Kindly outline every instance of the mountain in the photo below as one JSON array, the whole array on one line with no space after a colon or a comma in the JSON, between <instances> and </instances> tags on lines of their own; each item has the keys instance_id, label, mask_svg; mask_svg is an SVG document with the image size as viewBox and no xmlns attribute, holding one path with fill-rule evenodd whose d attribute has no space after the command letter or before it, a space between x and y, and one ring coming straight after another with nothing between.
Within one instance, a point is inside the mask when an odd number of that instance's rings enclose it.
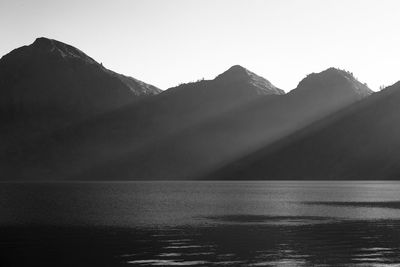
<instances>
[{"instance_id":1,"label":"mountain","mask_svg":"<svg viewBox=\"0 0 400 267\"><path fill-rule=\"evenodd\" d=\"M88 171L83 173L79 178L92 177L106 179L113 177L119 177L125 179L184 179L221 178L214 175L215 171L224 166L258 150L259 148L275 142L308 125L358 101L372 92L369 88L359 82L347 72L335 69L329 69L318 74L313 74L303 80L296 89L285 95L263 95L224 111L220 108L213 116L204 117L182 130L173 132L149 143L145 146L132 150L94 166ZM216 98L211 92L224 92L222 99L226 99L225 95L227 90L217 86L210 89L210 81L196 83L198 87L187 86L164 93L176 93L173 99L177 100L184 95L196 95L189 90L207 92L204 97L212 95L211 100ZM228 72L217 77L212 84L222 78L236 85L238 81L233 82L238 75L229 75L232 70L237 71L235 67ZM192 102L181 99L183 103L195 103L199 104L198 110L207 111L200 97Z\"/></svg>"},{"instance_id":2,"label":"mountain","mask_svg":"<svg viewBox=\"0 0 400 267\"><path fill-rule=\"evenodd\" d=\"M144 150L168 139L215 117L248 104L258 98L279 96L285 92L274 86L268 81L240 66L234 66L213 80L205 80L181 85L167 90L157 95L132 104L128 104L121 108L70 127L66 127L33 142L21 145L6 155L6 163L1 176L8 175L27 178L44 177L58 177L62 178L75 176L87 169L101 169L97 166L108 166L109 162L113 162L130 154L138 155ZM151 169L151 160L144 165ZM96 175L85 176L88 180ZM236 77L241 74L240 78Z\"/></svg>"},{"instance_id":3,"label":"mountain","mask_svg":"<svg viewBox=\"0 0 400 267\"><path fill-rule=\"evenodd\" d=\"M180 85L157 94L159 90L134 79L114 73L73 47L49 39L38 39L30 46L17 49L0 60L0 78L2 89L1 113L10 127L1 134L9 137L0 150L0 179L39 180L66 180L71 179L92 180L167 179L187 179L218 178L224 166L230 166L244 157L287 137L299 130L359 101L371 93L367 86L359 82L350 73L332 68L322 72L310 75L300 82L297 88L286 94L265 79L238 65L232 67L212 80L203 80Z\"/></svg>"},{"instance_id":4,"label":"mountain","mask_svg":"<svg viewBox=\"0 0 400 267\"><path fill-rule=\"evenodd\" d=\"M107 69L77 48L61 42L45 38L37 38L32 45L21 47L12 51L0 59L0 116L6 127L7 135L26 137L26 135L35 136L108 112L137 101L138 97L159 94L161 90L130 77L124 76Z\"/></svg>"},{"instance_id":5,"label":"mountain","mask_svg":"<svg viewBox=\"0 0 400 267\"><path fill-rule=\"evenodd\" d=\"M325 98L330 97L330 94L335 95L339 95L343 97L343 98L347 97L359 100L373 93L372 89L369 89L367 85L362 83L357 80L351 72L346 71L334 68L328 68L328 69L319 73L314 73L310 74L299 83L296 89L291 92L294 94L304 94L302 95L311 94L315 95L317 94Z\"/></svg>"},{"instance_id":6,"label":"mountain","mask_svg":"<svg viewBox=\"0 0 400 267\"><path fill-rule=\"evenodd\" d=\"M247 93L250 93L258 95L282 95L286 93L272 84L271 82L260 76L239 65L234 65L226 71L216 77L214 81L218 86L217 88L223 88L229 86L233 90L247 90Z\"/></svg>"},{"instance_id":7,"label":"mountain","mask_svg":"<svg viewBox=\"0 0 400 267\"><path fill-rule=\"evenodd\" d=\"M400 156L400 129L399 125L400 119L399 105L400 101L400 82L399 82L363 100L348 108L343 110L292 135L271 146L262 149L220 170L220 176L236 178L245 177L257 179L321 179L338 180L342 179L367 180L387 180L400 178L400 167L398 163Z\"/></svg>"},{"instance_id":8,"label":"mountain","mask_svg":"<svg viewBox=\"0 0 400 267\"><path fill-rule=\"evenodd\" d=\"M257 131L260 135L255 139L251 136L251 140L260 140L253 146L253 149L245 151L240 155L225 162L202 177L209 179L261 179L265 178L262 171L253 174L253 170L252 159L256 160L265 152L259 152L266 150L271 146L284 140L294 132L297 137L297 132L306 127L318 121L323 122L333 114L357 103L362 99L372 94L372 91L365 85L361 83L349 72L333 68L330 68L319 73L314 73L309 75L298 84L297 88L288 93L280 103L267 112L265 109L264 113L276 115L278 119L274 120L268 119L263 119L269 129L265 130L259 128L252 131ZM287 160L284 156L274 163L280 166ZM259 160L263 161L262 155Z\"/></svg>"},{"instance_id":9,"label":"mountain","mask_svg":"<svg viewBox=\"0 0 400 267\"><path fill-rule=\"evenodd\" d=\"M212 80L201 80L192 83L182 84L176 87L166 90L160 97L160 102L167 102L169 106L171 104L177 109L189 109L193 110L198 109L203 113L209 111L221 113L237 106L241 106L245 103L264 96L279 95L286 94L283 90L277 88L272 83L241 66L235 65Z\"/></svg>"}]
</instances>

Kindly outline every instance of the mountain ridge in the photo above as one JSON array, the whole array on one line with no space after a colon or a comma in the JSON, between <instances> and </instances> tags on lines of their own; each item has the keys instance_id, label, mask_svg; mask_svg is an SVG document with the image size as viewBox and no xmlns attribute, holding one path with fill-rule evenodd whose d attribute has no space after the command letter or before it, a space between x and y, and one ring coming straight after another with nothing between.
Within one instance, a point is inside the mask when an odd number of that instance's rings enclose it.
<instances>
[{"instance_id":1,"label":"mountain ridge","mask_svg":"<svg viewBox=\"0 0 400 267\"><path fill-rule=\"evenodd\" d=\"M133 103L142 98L160 93L160 89L132 78L118 74L105 68L93 59L77 48L61 42L42 37L36 39L32 44L20 47L1 57L0 62L0 117L3 121L5 130L0 133L1 137L5 140L11 140L10 145L38 136L47 134L58 129L89 119Z\"/></svg>"},{"instance_id":2,"label":"mountain ridge","mask_svg":"<svg viewBox=\"0 0 400 267\"><path fill-rule=\"evenodd\" d=\"M362 83L357 80L351 72L331 67L327 69L318 73L312 73L308 75L302 80L299 83L296 89L288 93L297 93L302 92L306 90L313 90L314 92L318 92L318 88L329 85L331 87L336 90L340 90L345 82L349 82L353 85L351 88L357 96L358 94L360 99L373 93L373 92L367 85Z\"/></svg>"},{"instance_id":3,"label":"mountain ridge","mask_svg":"<svg viewBox=\"0 0 400 267\"><path fill-rule=\"evenodd\" d=\"M268 80L258 75L239 65L234 65L224 72L218 75L214 80L215 82L223 84L235 83L239 83L243 82L248 83L255 87L257 89L256 92L261 95L271 95L273 94L278 95L282 95L286 93L275 86Z\"/></svg>"},{"instance_id":4,"label":"mountain ridge","mask_svg":"<svg viewBox=\"0 0 400 267\"><path fill-rule=\"evenodd\" d=\"M242 176L246 176L252 179L338 180L396 180L400 178L400 169L397 163L400 156L400 128L398 124L399 118L397 106L400 101L400 81L390 86L326 118L300 130L268 147L260 148L260 150L226 166L214 174L214 176L236 179Z\"/></svg>"},{"instance_id":5,"label":"mountain ridge","mask_svg":"<svg viewBox=\"0 0 400 267\"><path fill-rule=\"evenodd\" d=\"M33 109L42 108L37 117L32 117L28 109L23 113L12 113L3 108L0 115L18 121L17 132L10 130L11 141L5 150L0 146L1 168L0 178L17 176L21 179L82 179L86 180L129 179L219 179L215 175L222 166L229 166L242 158L279 141L320 121L324 121L335 113L353 106L364 99L370 99L372 92L367 85L360 82L349 72L333 68L310 74L301 81L295 89L286 94L266 79L239 65L232 66L212 80L202 80L177 86L152 94L153 87L128 76L121 75L105 68L80 50L63 43L45 38L38 38L32 45L20 48L28 53L20 53L9 69L4 70L4 56L0 61L0 83L16 84L16 89ZM32 129L39 135L21 142ZM141 96L136 97L133 87L139 83ZM45 77L44 87L39 86L42 80L34 80L38 77ZM33 45L39 55L29 55ZM11 105L18 103L13 100L6 102ZM100 98L91 104L94 96ZM64 109L58 111L59 103ZM26 126L27 121L34 126ZM84 121L81 114L86 116Z\"/></svg>"},{"instance_id":6,"label":"mountain ridge","mask_svg":"<svg viewBox=\"0 0 400 267\"><path fill-rule=\"evenodd\" d=\"M272 143L311 123L358 101L360 97L355 93L351 81L345 83L345 93L341 90L328 90L335 87L327 87L323 94L316 95L308 94L262 95L249 101L234 105L223 112L220 108L216 114L204 120L200 120L181 131L170 134L143 148L120 156L102 164L94 166L91 170L82 174L79 178L94 177L105 179L112 177L127 177L127 179L134 179L138 176L142 179L202 179L207 176L209 171L244 154L249 153L260 146ZM179 90L173 90L174 94L173 98L190 105L194 103L202 113L207 110L202 103L201 98L195 97L191 90L202 92L202 88L196 86L209 87L212 81L200 81L187 85L182 85ZM192 102L185 98L186 93L193 97ZM221 102L216 101L217 108ZM222 99L226 99L222 93ZM220 177L212 177L216 180ZM168 90L163 94L168 94ZM162 93L157 97L162 97Z\"/></svg>"}]
</instances>

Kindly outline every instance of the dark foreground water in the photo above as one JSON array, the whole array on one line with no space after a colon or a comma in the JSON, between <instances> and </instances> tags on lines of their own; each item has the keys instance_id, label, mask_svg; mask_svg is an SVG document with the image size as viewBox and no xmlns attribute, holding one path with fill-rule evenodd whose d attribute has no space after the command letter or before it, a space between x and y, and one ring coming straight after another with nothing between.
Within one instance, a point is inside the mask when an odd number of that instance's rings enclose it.
<instances>
[{"instance_id":1,"label":"dark foreground water","mask_svg":"<svg viewBox=\"0 0 400 267\"><path fill-rule=\"evenodd\" d=\"M0 183L0 266L400 266L400 183L391 182L285 182L132 182L110 183Z\"/></svg>"}]
</instances>

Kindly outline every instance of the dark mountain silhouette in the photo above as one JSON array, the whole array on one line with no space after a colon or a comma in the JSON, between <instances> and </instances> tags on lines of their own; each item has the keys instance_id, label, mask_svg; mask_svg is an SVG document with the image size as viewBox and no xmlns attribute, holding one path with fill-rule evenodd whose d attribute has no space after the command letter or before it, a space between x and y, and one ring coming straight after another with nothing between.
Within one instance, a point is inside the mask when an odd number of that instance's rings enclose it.
<instances>
[{"instance_id":1,"label":"dark mountain silhouette","mask_svg":"<svg viewBox=\"0 0 400 267\"><path fill-rule=\"evenodd\" d=\"M137 100L138 96L157 95L161 90L153 86L144 83L133 78L118 74L107 69L78 49L58 41L45 38L37 38L34 43L28 46L24 46L14 50L0 59L0 116L8 131L13 136L18 135L23 136L29 133L33 136L54 130L121 107Z\"/></svg>"},{"instance_id":2,"label":"dark mountain silhouette","mask_svg":"<svg viewBox=\"0 0 400 267\"><path fill-rule=\"evenodd\" d=\"M274 95L283 95L284 91L274 86L267 80L238 65L236 65L219 75L213 80L201 80L196 82L184 84L178 86L167 90L159 97L159 102L166 102L168 106L173 105L175 109L180 111L189 109L193 111L196 109L202 113L208 112L212 113L217 112L219 113L230 109L263 96ZM163 105L163 103L158 104Z\"/></svg>"},{"instance_id":3,"label":"dark mountain silhouette","mask_svg":"<svg viewBox=\"0 0 400 267\"><path fill-rule=\"evenodd\" d=\"M111 167L104 166L101 173L108 177L113 176L113 170L117 169L127 177L162 178L177 179L210 177L210 173L224 165L275 141L355 102L372 93L368 87L359 82L349 73L335 69L329 69L318 74L312 74L301 82L298 87L287 95L271 97L262 97L228 112L223 113L211 120L207 120L202 123L161 141L154 143L143 151L135 152L124 158L112 162ZM154 168L145 167L149 161Z\"/></svg>"},{"instance_id":4,"label":"dark mountain silhouette","mask_svg":"<svg viewBox=\"0 0 400 267\"><path fill-rule=\"evenodd\" d=\"M65 177L73 173L79 173L81 169L104 164L115 159L138 151L187 129L203 121L211 119L217 115L247 104L257 98L285 93L266 80L239 66L235 66L213 80L205 80L181 85L170 89L156 96L139 101L80 124L65 128L28 144L24 144L8 153L7 160L8 171L3 173L18 172L14 176L22 177L27 176L34 177L35 173L41 177ZM241 74L240 79L236 76Z\"/></svg>"},{"instance_id":5,"label":"dark mountain silhouette","mask_svg":"<svg viewBox=\"0 0 400 267\"><path fill-rule=\"evenodd\" d=\"M283 90L277 88L270 82L264 78L246 69L239 65L233 66L225 72L217 76L214 81L218 86L218 88L223 88L229 86L230 90L246 90L246 93L261 95L281 95L285 94Z\"/></svg>"},{"instance_id":6,"label":"dark mountain silhouette","mask_svg":"<svg viewBox=\"0 0 400 267\"><path fill-rule=\"evenodd\" d=\"M317 74L311 74L301 81L296 89L287 94L273 85L267 80L238 65L232 67L212 80L202 80L177 86L158 94L158 89L129 77L118 74L106 69L79 50L54 40L39 38L34 44L15 50L0 60L1 116L9 127L0 134L5 137L0 152L0 176L2 180L19 179L39 179L43 180L76 179L94 180L99 179L121 180L128 179L181 179L218 178L222 166L229 166L240 159L289 136L295 132L348 106L371 94L369 88L355 79L351 73L332 68Z\"/></svg>"},{"instance_id":7,"label":"dark mountain silhouette","mask_svg":"<svg viewBox=\"0 0 400 267\"><path fill-rule=\"evenodd\" d=\"M216 101L215 94L211 97L213 105L204 106L200 97L190 90L198 92L224 92L221 96L226 101L226 90L219 87L211 90L208 83L212 83L222 77L231 77L224 74L216 78L213 82L205 81L168 90L155 98L160 99L171 94L177 94L171 98L175 101L179 98L181 103L185 103L181 111L191 111L182 116L180 121L185 121L185 116L190 119L198 118L195 114L202 114L208 111L209 116L204 116L200 119L195 119L195 123L186 123L187 127L161 135L157 139L153 139L145 145L133 147L101 161L77 176L81 179L89 178L94 179L147 179L185 179L214 178L213 173L222 166L238 159L280 139L312 123L357 101L371 93L370 89L356 80L350 73L336 69L329 69L318 74L312 74L301 82L298 88L286 95L268 95L241 102L242 104L227 102L222 106L218 105L222 100ZM213 107L217 111L210 116L209 106ZM191 110L188 106L197 107ZM209 93L202 97L209 97ZM164 98L163 103L168 103Z\"/></svg>"},{"instance_id":8,"label":"dark mountain silhouette","mask_svg":"<svg viewBox=\"0 0 400 267\"><path fill-rule=\"evenodd\" d=\"M400 117L398 106L400 99L400 81L378 93L358 103L304 129L273 145L259 150L259 151L221 169L215 176L227 177L238 179L243 176L255 179L351 179L361 180L368 179L376 180L400 179L400 168L398 162L400 155L400 129L399 125Z\"/></svg>"},{"instance_id":9,"label":"dark mountain silhouette","mask_svg":"<svg viewBox=\"0 0 400 267\"><path fill-rule=\"evenodd\" d=\"M367 85L360 82L350 72L334 68L330 68L326 70L319 73L314 73L310 74L298 84L298 85L295 91L294 89L291 93L300 95L301 94L305 95L310 94L317 95L324 98L330 97L331 94L335 96L349 97L360 100L365 97L370 95L373 91L369 89Z\"/></svg>"}]
</instances>

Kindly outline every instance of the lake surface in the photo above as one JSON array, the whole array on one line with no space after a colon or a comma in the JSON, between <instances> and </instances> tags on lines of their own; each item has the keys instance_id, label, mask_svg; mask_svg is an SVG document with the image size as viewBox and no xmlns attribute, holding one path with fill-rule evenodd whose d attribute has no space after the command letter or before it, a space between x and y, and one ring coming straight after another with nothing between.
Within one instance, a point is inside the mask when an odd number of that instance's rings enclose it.
<instances>
[{"instance_id":1,"label":"lake surface","mask_svg":"<svg viewBox=\"0 0 400 267\"><path fill-rule=\"evenodd\" d=\"M2 252L0 266L400 266L400 182L316 182L280 181L222 182L117 182L83 183L0 183L0 248Z\"/></svg>"}]
</instances>

